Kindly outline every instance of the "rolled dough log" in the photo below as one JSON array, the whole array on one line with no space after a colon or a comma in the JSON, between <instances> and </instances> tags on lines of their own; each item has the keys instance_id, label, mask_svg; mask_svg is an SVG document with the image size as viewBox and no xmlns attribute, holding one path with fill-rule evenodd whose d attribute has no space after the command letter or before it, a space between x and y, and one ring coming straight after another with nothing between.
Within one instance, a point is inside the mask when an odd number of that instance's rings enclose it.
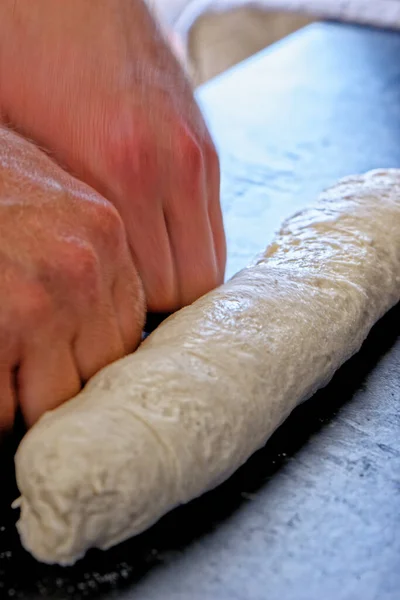
<instances>
[{"instance_id":1,"label":"rolled dough log","mask_svg":"<svg viewBox=\"0 0 400 600\"><path fill-rule=\"evenodd\" d=\"M360 347L374 323L400 299L400 170L374 171L360 177L347 178L323 194L317 204L289 219L261 259L224 285L178 313L159 327L136 353L110 365L94 377L76 398L44 416L24 438L15 459L20 496L21 515L17 526L24 546L39 560L50 563L72 564L91 547L107 548L146 529L169 510L196 497L226 479L262 445L292 410L330 380L336 370Z\"/></svg>"}]
</instances>

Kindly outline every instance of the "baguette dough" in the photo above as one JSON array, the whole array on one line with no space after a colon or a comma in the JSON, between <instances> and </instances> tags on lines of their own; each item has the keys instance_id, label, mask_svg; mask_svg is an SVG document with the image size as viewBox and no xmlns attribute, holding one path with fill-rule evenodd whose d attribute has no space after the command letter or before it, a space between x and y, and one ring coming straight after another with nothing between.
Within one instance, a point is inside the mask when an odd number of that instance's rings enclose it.
<instances>
[{"instance_id":1,"label":"baguette dough","mask_svg":"<svg viewBox=\"0 0 400 600\"><path fill-rule=\"evenodd\" d=\"M226 479L256 451L299 403L305 400L330 380L336 370L360 347L374 323L400 300L400 170L374 171L360 177L347 178L323 194L317 204L289 219L261 259L224 285L168 319L147 340L136 353L109 366L96 375L76 398L42 417L22 442L15 459L21 510L18 528L23 544L38 560L66 565L74 563L89 547L107 548L146 529L169 510L196 497Z\"/></svg>"}]
</instances>

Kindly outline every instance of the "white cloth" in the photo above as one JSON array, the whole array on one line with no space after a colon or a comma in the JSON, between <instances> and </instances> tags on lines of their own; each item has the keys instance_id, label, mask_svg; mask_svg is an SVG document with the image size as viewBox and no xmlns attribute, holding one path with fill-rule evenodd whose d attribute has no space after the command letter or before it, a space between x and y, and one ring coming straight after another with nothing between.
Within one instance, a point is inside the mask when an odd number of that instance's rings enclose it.
<instances>
[{"instance_id":1,"label":"white cloth","mask_svg":"<svg viewBox=\"0 0 400 600\"><path fill-rule=\"evenodd\" d=\"M160 21L169 31L170 38L179 56L189 72L193 85L197 86L292 32L314 20L327 19L400 30L400 0L146 0Z\"/></svg>"},{"instance_id":2,"label":"white cloth","mask_svg":"<svg viewBox=\"0 0 400 600\"><path fill-rule=\"evenodd\" d=\"M247 4L264 8L267 10L288 11L307 14L319 18L336 19L363 24L400 29L400 0L147 0L150 5L155 8L161 19L167 24L177 29L180 34L186 35L199 16L205 12L212 11L222 11Z\"/></svg>"}]
</instances>

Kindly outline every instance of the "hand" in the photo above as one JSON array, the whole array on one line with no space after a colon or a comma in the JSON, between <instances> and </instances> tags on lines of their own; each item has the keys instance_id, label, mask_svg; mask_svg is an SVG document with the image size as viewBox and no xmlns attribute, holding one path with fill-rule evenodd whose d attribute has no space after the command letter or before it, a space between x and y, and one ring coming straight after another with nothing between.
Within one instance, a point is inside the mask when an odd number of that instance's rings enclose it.
<instances>
[{"instance_id":1,"label":"hand","mask_svg":"<svg viewBox=\"0 0 400 600\"><path fill-rule=\"evenodd\" d=\"M8 131L0 130L0 431L12 427L17 404L20 405L27 424L32 425L41 414L73 396L80 390L81 384L106 364L133 350L139 343L144 320L143 292L129 252L121 220L115 208L87 187L65 173L33 145Z\"/></svg>"},{"instance_id":2,"label":"hand","mask_svg":"<svg viewBox=\"0 0 400 600\"><path fill-rule=\"evenodd\" d=\"M225 264L225 240L219 198L220 173L217 154L183 71L172 53L142 0L37 0L15 0L0 7L0 98L0 114L19 131L50 151L59 163L98 191L116 206L127 230L129 245L143 282L149 311L171 311L192 301L223 281Z\"/></svg>"}]
</instances>

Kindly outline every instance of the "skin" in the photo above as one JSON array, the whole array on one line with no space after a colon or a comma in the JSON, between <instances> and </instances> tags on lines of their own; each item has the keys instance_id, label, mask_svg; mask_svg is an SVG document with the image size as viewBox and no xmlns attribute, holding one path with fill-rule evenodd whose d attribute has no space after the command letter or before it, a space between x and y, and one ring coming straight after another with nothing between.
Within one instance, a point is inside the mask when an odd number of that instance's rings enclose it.
<instances>
[{"instance_id":1,"label":"skin","mask_svg":"<svg viewBox=\"0 0 400 600\"><path fill-rule=\"evenodd\" d=\"M98 191L118 209L126 228L129 246L143 283L149 312L169 312L191 302L223 281L226 257L225 240L219 197L220 177L218 156L185 74L142 0L12 0L4 0L0 5L0 109L3 121L47 150L66 169Z\"/></svg>"},{"instance_id":2,"label":"skin","mask_svg":"<svg viewBox=\"0 0 400 600\"><path fill-rule=\"evenodd\" d=\"M11 132L0 127L0 432L11 428L18 404L29 427L44 411L55 407L78 392L83 382L108 363L134 350L139 344L145 316L144 293L128 247L122 220L114 207L90 188L65 172L34 145Z\"/></svg>"},{"instance_id":3,"label":"skin","mask_svg":"<svg viewBox=\"0 0 400 600\"><path fill-rule=\"evenodd\" d=\"M18 404L29 427L40 415L76 394L84 381L108 363L137 348L144 322L144 299L150 312L170 312L188 303L223 282L226 256L225 241L219 198L220 173L217 153L183 70L142 0L5 0L0 3L0 347L0 432L11 427Z\"/></svg>"}]
</instances>

